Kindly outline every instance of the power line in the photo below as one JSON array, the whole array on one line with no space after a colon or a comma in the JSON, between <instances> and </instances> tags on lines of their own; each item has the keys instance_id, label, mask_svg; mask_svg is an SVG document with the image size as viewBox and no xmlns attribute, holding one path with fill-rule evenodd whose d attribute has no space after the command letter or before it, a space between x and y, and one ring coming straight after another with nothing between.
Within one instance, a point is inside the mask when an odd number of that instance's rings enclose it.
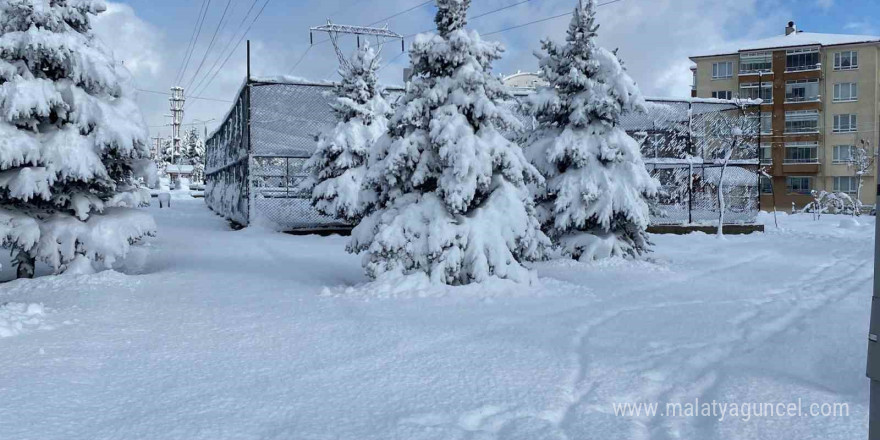
<instances>
[{"instance_id":1,"label":"power line","mask_svg":"<svg viewBox=\"0 0 880 440\"><path fill-rule=\"evenodd\" d=\"M237 48L240 46L245 37L252 27L255 22L261 15L271 0L266 0L261 8L250 23L247 28L231 51L229 53L223 62L220 66L206 83L202 86L201 90L204 91L213 81L232 56Z\"/></svg>"},{"instance_id":2,"label":"power line","mask_svg":"<svg viewBox=\"0 0 880 440\"><path fill-rule=\"evenodd\" d=\"M532 21L512 26L498 30L483 34L481 36L487 36L527 26L563 17L572 15L573 12L569 12L567 13L561 14ZM623 0L611 0L606 2L595 5L598 7L608 5L622 1Z\"/></svg>"},{"instance_id":3,"label":"power line","mask_svg":"<svg viewBox=\"0 0 880 440\"><path fill-rule=\"evenodd\" d=\"M216 38L221 29L225 27L226 22L224 22L232 0L228 0L221 15L220 19L202 59L201 60L195 72L190 80L185 87L187 89L192 85L204 65L205 62L216 41Z\"/></svg>"},{"instance_id":4,"label":"power line","mask_svg":"<svg viewBox=\"0 0 880 440\"><path fill-rule=\"evenodd\" d=\"M314 45L309 45L289 71L290 72L292 73L298 66L303 60L313 46Z\"/></svg>"},{"instance_id":5,"label":"power line","mask_svg":"<svg viewBox=\"0 0 880 440\"><path fill-rule=\"evenodd\" d=\"M199 23L193 43L191 50L188 57L186 58L183 69L180 76L175 83L179 83L184 78L193 54L198 41L199 36L209 9L211 0L206 0L207 5Z\"/></svg>"},{"instance_id":6,"label":"power line","mask_svg":"<svg viewBox=\"0 0 880 440\"><path fill-rule=\"evenodd\" d=\"M407 52L400 52L400 53L390 59L381 67L380 67L378 71L380 71L384 69L390 65L398 58L405 54Z\"/></svg>"},{"instance_id":7,"label":"power line","mask_svg":"<svg viewBox=\"0 0 880 440\"><path fill-rule=\"evenodd\" d=\"M424 6L433 2L435 0L426 0L414 6L401 11L368 24L367 26L372 26L379 23L396 17ZM297 60L297 62L287 71L292 74L293 72L303 60L306 55L312 47L329 42L331 38L327 38L316 43L310 44Z\"/></svg>"},{"instance_id":8,"label":"power line","mask_svg":"<svg viewBox=\"0 0 880 440\"><path fill-rule=\"evenodd\" d=\"M471 21L508 9L509 9L529 2L533 0L521 0L521 1L505 6L479 14L468 18L469 21ZM429 32L433 30L433 28L422 31L409 34L404 36L404 39L412 37L421 33Z\"/></svg>"},{"instance_id":9,"label":"power line","mask_svg":"<svg viewBox=\"0 0 880 440\"><path fill-rule=\"evenodd\" d=\"M211 66L206 72L199 82L195 85L195 89L198 89L215 69L223 58L223 54L227 52L238 34L243 28L248 18L259 0L254 0L234 32L232 32L223 49L219 52L219 56L214 61Z\"/></svg>"},{"instance_id":10,"label":"power line","mask_svg":"<svg viewBox=\"0 0 880 440\"><path fill-rule=\"evenodd\" d=\"M518 2L502 7L480 14L474 16L469 18L469 20L473 20L489 15L526 3L527 3L533 0L523 0Z\"/></svg>"},{"instance_id":11,"label":"power line","mask_svg":"<svg viewBox=\"0 0 880 440\"><path fill-rule=\"evenodd\" d=\"M190 52L193 45L198 22L201 18L205 8L207 0L203 0L196 20L196 24L194 24L191 36L185 52L184 57L179 68L175 77L175 84L178 83L178 80L182 73L183 67L187 57L188 57Z\"/></svg>"},{"instance_id":12,"label":"power line","mask_svg":"<svg viewBox=\"0 0 880 440\"><path fill-rule=\"evenodd\" d=\"M435 0L427 0L412 7L399 12L387 17L378 20L367 25L368 26L372 26L379 23L396 17L424 6L428 4L433 2Z\"/></svg>"},{"instance_id":13,"label":"power line","mask_svg":"<svg viewBox=\"0 0 880 440\"><path fill-rule=\"evenodd\" d=\"M202 100L221 102L230 103L235 102L231 100L227 100L198 96L187 96L187 99ZM171 96L171 93L159 91L144 89L137 88L136 90L141 92Z\"/></svg>"}]
</instances>

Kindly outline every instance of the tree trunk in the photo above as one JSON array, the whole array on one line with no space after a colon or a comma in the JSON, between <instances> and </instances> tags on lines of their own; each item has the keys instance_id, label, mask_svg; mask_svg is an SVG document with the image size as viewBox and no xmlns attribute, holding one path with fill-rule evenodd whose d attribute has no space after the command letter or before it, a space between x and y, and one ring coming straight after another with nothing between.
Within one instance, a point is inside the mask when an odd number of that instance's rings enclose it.
<instances>
[{"instance_id":1,"label":"tree trunk","mask_svg":"<svg viewBox=\"0 0 880 440\"><path fill-rule=\"evenodd\" d=\"M728 160L725 160L722 166L719 179L718 186L719 217L717 233L717 237L723 237L723 232L724 212L726 208L724 203L723 184L724 173L725 173Z\"/></svg>"},{"instance_id":2,"label":"tree trunk","mask_svg":"<svg viewBox=\"0 0 880 440\"><path fill-rule=\"evenodd\" d=\"M19 251L13 260L13 264L17 265L16 278L25 278L29 279L34 277L35 269L35 258L25 251Z\"/></svg>"},{"instance_id":3,"label":"tree trunk","mask_svg":"<svg viewBox=\"0 0 880 440\"><path fill-rule=\"evenodd\" d=\"M861 197L862 184L863 184L862 180L862 176L863 175L859 174L858 179L858 183L856 199L852 204L853 214L854 217L861 214L858 212L857 214L857 209L861 204L861 200L860 195Z\"/></svg>"}]
</instances>

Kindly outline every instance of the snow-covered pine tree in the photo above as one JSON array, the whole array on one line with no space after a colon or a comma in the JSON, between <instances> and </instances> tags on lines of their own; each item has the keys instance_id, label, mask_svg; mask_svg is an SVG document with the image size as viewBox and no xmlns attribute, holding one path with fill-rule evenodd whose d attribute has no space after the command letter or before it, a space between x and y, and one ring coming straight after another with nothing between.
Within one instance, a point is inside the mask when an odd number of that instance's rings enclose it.
<instances>
[{"instance_id":1,"label":"snow-covered pine tree","mask_svg":"<svg viewBox=\"0 0 880 440\"><path fill-rule=\"evenodd\" d=\"M188 164L193 166L192 180L195 182L204 183L205 153L205 145L204 141L200 135L198 129L194 127L186 131L184 136L182 150L181 154L182 158L181 163Z\"/></svg>"},{"instance_id":2,"label":"snow-covered pine tree","mask_svg":"<svg viewBox=\"0 0 880 440\"><path fill-rule=\"evenodd\" d=\"M639 144L619 126L621 116L627 112L644 110L644 101L636 85L626 72L615 52L599 47L596 42L595 0L583 0L576 8L567 33L566 43L560 46L546 39L542 44L545 54L539 54L540 75L550 84L530 98L527 105L539 125L530 137L526 154L547 180L538 195L542 222L547 233L566 255L583 261L614 256L637 256L648 250L649 243L645 232L649 221L649 206L646 200L656 196L658 184L647 172L639 150Z\"/></svg>"},{"instance_id":3,"label":"snow-covered pine tree","mask_svg":"<svg viewBox=\"0 0 880 440\"><path fill-rule=\"evenodd\" d=\"M126 253L131 243L155 232L155 224L148 214L118 205L137 205L139 198L134 184L135 169L148 155L146 125L132 97L128 74L91 34L90 17L107 9L102 0L0 0L0 245L13 250L19 277L33 277L35 260L42 260L58 271L77 272L91 270L91 261L100 260L109 265Z\"/></svg>"},{"instance_id":4,"label":"snow-covered pine tree","mask_svg":"<svg viewBox=\"0 0 880 440\"><path fill-rule=\"evenodd\" d=\"M157 164L160 168L164 169L167 165L172 163L173 144L170 138L165 138L160 140L160 144L158 154L155 159Z\"/></svg>"},{"instance_id":5,"label":"snow-covered pine tree","mask_svg":"<svg viewBox=\"0 0 880 440\"><path fill-rule=\"evenodd\" d=\"M366 43L357 49L349 60L340 66L339 72L342 79L334 89L335 101L330 105L338 121L332 130L319 136L317 148L304 167L310 175L300 186L311 191L311 203L320 213L353 223L357 223L374 202L371 192L364 190L362 184L365 174L368 154L376 140L386 132L388 119L391 115L391 107L385 98L385 92L378 82L377 73L379 63L378 54Z\"/></svg>"},{"instance_id":6,"label":"snow-covered pine tree","mask_svg":"<svg viewBox=\"0 0 880 440\"><path fill-rule=\"evenodd\" d=\"M525 183L542 179L536 169L528 163L519 145L505 137L504 131L520 124L503 102L511 97L496 77L490 73L490 63L500 58L503 49L498 43L483 41L476 32L465 29L468 0L437 0L436 22L438 34L422 34L416 37L410 52L413 75L389 125L389 133L378 140L370 157L367 184L377 194L377 208L354 229L349 251L365 251L363 264L368 275L374 278L423 273L434 283L467 284L495 277L530 283L535 275L520 264L524 261L541 258L549 241L540 229Z\"/></svg>"}]
</instances>

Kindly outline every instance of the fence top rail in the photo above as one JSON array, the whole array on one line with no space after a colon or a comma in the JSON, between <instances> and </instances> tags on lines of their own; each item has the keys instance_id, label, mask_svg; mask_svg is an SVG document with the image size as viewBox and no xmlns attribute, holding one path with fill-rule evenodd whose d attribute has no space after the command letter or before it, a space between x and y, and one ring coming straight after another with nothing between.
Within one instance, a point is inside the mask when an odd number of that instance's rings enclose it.
<instances>
[{"instance_id":1,"label":"fence top rail","mask_svg":"<svg viewBox=\"0 0 880 440\"><path fill-rule=\"evenodd\" d=\"M218 133L226 120L230 117L238 102L238 100L247 86L291 85L300 86L308 86L321 87L329 89L338 84L329 80L323 80L317 81L289 75L280 75L278 76L252 77L249 79L245 78L237 89L236 98L228 110L221 119L219 125L211 131L206 140L207 142ZM405 87L398 85L382 85L386 91L401 92L406 91Z\"/></svg>"}]
</instances>

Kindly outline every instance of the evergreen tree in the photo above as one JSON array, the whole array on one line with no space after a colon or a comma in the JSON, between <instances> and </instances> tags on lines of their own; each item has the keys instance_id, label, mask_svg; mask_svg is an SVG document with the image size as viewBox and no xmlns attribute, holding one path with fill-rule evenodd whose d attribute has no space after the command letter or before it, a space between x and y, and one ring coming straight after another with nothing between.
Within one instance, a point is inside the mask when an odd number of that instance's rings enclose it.
<instances>
[{"instance_id":1,"label":"evergreen tree","mask_svg":"<svg viewBox=\"0 0 880 440\"><path fill-rule=\"evenodd\" d=\"M367 186L376 192L377 208L354 229L349 251L364 251L364 266L369 276L424 273L435 283L466 284L496 277L529 283L534 274L522 266L520 262L541 258L548 240L541 231L526 186L528 182L541 180L539 173L525 158L520 147L505 137L506 130L518 128L519 123L504 104L510 97L498 78L490 73L490 64L501 57L502 47L497 43L483 41L476 32L465 29L468 0L438 0L435 22L439 33L417 35L410 51L413 75L389 125L389 132L378 141L370 157Z\"/></svg>"},{"instance_id":2,"label":"evergreen tree","mask_svg":"<svg viewBox=\"0 0 880 440\"><path fill-rule=\"evenodd\" d=\"M159 156L157 159L162 169L176 161L179 157L174 152L172 139L168 138L165 138L160 141L161 142L160 147L161 148Z\"/></svg>"},{"instance_id":3,"label":"evergreen tree","mask_svg":"<svg viewBox=\"0 0 880 440\"><path fill-rule=\"evenodd\" d=\"M366 44L356 50L349 61L342 63L339 72L342 78L334 90L336 98L331 106L338 122L331 131L320 136L316 150L305 165L310 177L305 180L301 187L311 190L311 202L316 209L323 214L354 223L358 222L372 204L373 196L362 188L368 153L375 142L386 130L391 108L385 98L385 93L378 82L377 74L379 60L375 51Z\"/></svg>"},{"instance_id":4,"label":"evergreen tree","mask_svg":"<svg viewBox=\"0 0 880 440\"><path fill-rule=\"evenodd\" d=\"M101 0L0 0L0 244L14 251L19 277L32 277L36 258L44 261L59 271L85 271L91 267L91 261L101 260L107 265L125 254L131 243L155 230L155 225L149 215L117 205L135 206L140 202L135 183L135 168L149 156L146 127L131 94L128 75L90 33L90 17L107 9Z\"/></svg>"},{"instance_id":5,"label":"evergreen tree","mask_svg":"<svg viewBox=\"0 0 880 440\"><path fill-rule=\"evenodd\" d=\"M624 112L644 111L644 101L635 83L629 76L615 53L598 46L596 42L595 0L584 0L576 8L567 33L566 43L562 47L546 39L542 44L545 54L539 54L540 75L550 84L530 98L528 105L538 124L538 129L530 137L527 153L531 161L544 175L546 183L538 195L544 229L565 254L577 259L587 260L616 256L636 256L648 250L649 243L645 232L649 222L649 206L646 199L656 196L658 184L648 173L641 157L638 143L618 125Z\"/></svg>"},{"instance_id":6,"label":"evergreen tree","mask_svg":"<svg viewBox=\"0 0 880 440\"><path fill-rule=\"evenodd\" d=\"M195 182L204 182L205 154L205 145L204 141L200 136L197 128L192 128L185 132L181 154L182 158L181 162L193 166L192 180Z\"/></svg>"}]
</instances>

